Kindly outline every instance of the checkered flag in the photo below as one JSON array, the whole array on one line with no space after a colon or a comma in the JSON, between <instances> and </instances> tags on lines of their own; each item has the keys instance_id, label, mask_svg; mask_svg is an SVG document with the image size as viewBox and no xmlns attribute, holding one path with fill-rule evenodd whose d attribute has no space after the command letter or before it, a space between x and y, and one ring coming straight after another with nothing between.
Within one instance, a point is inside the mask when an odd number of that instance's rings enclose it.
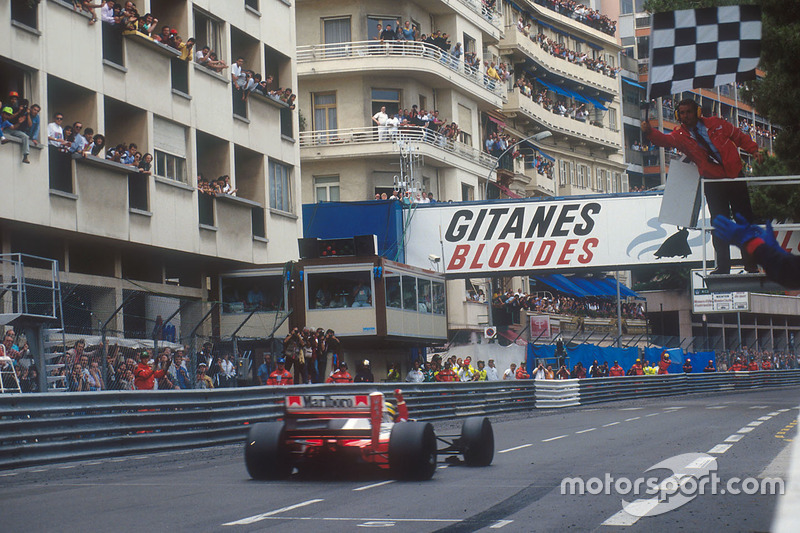
<instances>
[{"instance_id":1,"label":"checkered flag","mask_svg":"<svg viewBox=\"0 0 800 533\"><path fill-rule=\"evenodd\" d=\"M711 88L735 82L756 79L755 70L759 62L761 31L761 11L758 5L740 5L656 13L652 17L652 25L650 43L650 66L648 84L648 100L697 88Z\"/></svg>"}]
</instances>

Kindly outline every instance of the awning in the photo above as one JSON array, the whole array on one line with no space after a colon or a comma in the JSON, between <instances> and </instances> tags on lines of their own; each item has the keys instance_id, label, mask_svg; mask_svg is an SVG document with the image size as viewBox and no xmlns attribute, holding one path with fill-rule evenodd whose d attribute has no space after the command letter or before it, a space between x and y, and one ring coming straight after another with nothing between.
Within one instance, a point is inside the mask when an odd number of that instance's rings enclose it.
<instances>
[{"instance_id":1,"label":"awning","mask_svg":"<svg viewBox=\"0 0 800 533\"><path fill-rule=\"evenodd\" d=\"M570 294L574 294L573 292L563 285L559 283L550 276L534 276L537 280L553 288L559 292L564 292Z\"/></svg>"},{"instance_id":2,"label":"awning","mask_svg":"<svg viewBox=\"0 0 800 533\"><path fill-rule=\"evenodd\" d=\"M495 118L490 115L487 115L488 119L495 123L500 127L504 129L506 126L507 125L503 122Z\"/></svg>"},{"instance_id":3,"label":"awning","mask_svg":"<svg viewBox=\"0 0 800 533\"><path fill-rule=\"evenodd\" d=\"M572 97L569 93L563 89L555 85L548 83L537 77L536 80L547 88L563 96Z\"/></svg>"},{"instance_id":4,"label":"awning","mask_svg":"<svg viewBox=\"0 0 800 533\"><path fill-rule=\"evenodd\" d=\"M620 295L623 297L630 297L638 299L644 299L642 297L620 282ZM616 287L617 281L615 277L609 277L602 280L595 280L606 285L610 287L614 292L613 294L616 295Z\"/></svg>"},{"instance_id":5,"label":"awning","mask_svg":"<svg viewBox=\"0 0 800 533\"><path fill-rule=\"evenodd\" d=\"M627 83L627 84L640 89L646 89L645 87L638 83L623 76L622 78L623 82Z\"/></svg>"},{"instance_id":6,"label":"awning","mask_svg":"<svg viewBox=\"0 0 800 533\"><path fill-rule=\"evenodd\" d=\"M551 161L555 161L555 159L551 156L546 153L536 146L531 143L531 142L526 140L522 144L527 146L537 152L545 158Z\"/></svg>"},{"instance_id":7,"label":"awning","mask_svg":"<svg viewBox=\"0 0 800 533\"><path fill-rule=\"evenodd\" d=\"M591 293L586 291L566 277L560 274L553 274L551 277L566 286L572 293L582 297L591 296L593 295Z\"/></svg>"},{"instance_id":8,"label":"awning","mask_svg":"<svg viewBox=\"0 0 800 533\"><path fill-rule=\"evenodd\" d=\"M607 110L607 108L598 100L592 97L588 96L585 97L590 101L590 103L593 105L597 108L601 109L602 110Z\"/></svg>"},{"instance_id":9,"label":"awning","mask_svg":"<svg viewBox=\"0 0 800 533\"><path fill-rule=\"evenodd\" d=\"M580 276L574 276L568 279L572 280L571 281L582 288L593 296L599 296L601 297L610 295L610 294L606 286L601 287L594 283L591 280L579 277Z\"/></svg>"},{"instance_id":10,"label":"awning","mask_svg":"<svg viewBox=\"0 0 800 533\"><path fill-rule=\"evenodd\" d=\"M587 41L586 43L589 47L594 49L597 50L603 50L603 47Z\"/></svg>"}]
</instances>

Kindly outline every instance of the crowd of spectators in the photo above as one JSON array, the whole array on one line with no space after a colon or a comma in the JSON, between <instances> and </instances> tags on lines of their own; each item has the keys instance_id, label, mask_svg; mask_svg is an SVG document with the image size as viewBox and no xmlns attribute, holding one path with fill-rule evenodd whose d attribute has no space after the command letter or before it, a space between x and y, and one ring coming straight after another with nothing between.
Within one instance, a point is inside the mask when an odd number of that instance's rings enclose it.
<instances>
[{"instance_id":1,"label":"crowd of spectators","mask_svg":"<svg viewBox=\"0 0 800 533\"><path fill-rule=\"evenodd\" d=\"M225 195L236 196L238 189L233 188L229 175L223 175L216 179L212 180L207 180L201 172L197 177L197 188L202 193L214 196Z\"/></svg>"},{"instance_id":2,"label":"crowd of spectators","mask_svg":"<svg viewBox=\"0 0 800 533\"><path fill-rule=\"evenodd\" d=\"M753 124L753 122L746 118L739 118L739 129L750 136L755 141L769 142L770 140L774 141L777 137L779 130L766 126L762 126L758 124Z\"/></svg>"},{"instance_id":3,"label":"crowd of spectators","mask_svg":"<svg viewBox=\"0 0 800 533\"><path fill-rule=\"evenodd\" d=\"M284 385L332 382L353 382L352 378L347 371L347 366L343 359L342 344L332 329L314 328L306 327L301 329L294 327L283 341L283 353L275 359L271 353L265 353L263 360L257 371L258 382L262 385ZM330 361L332 371L328 371Z\"/></svg>"},{"instance_id":4,"label":"crowd of spectators","mask_svg":"<svg viewBox=\"0 0 800 533\"><path fill-rule=\"evenodd\" d=\"M514 291L508 290L504 292L494 292L492 299L492 307L512 313L522 310L538 313L557 314L598 318L611 318L616 317L616 299L608 297L580 297L543 293L527 294L520 290ZM623 317L631 319L645 319L644 308L642 304L635 302L624 302L621 304Z\"/></svg>"},{"instance_id":5,"label":"crowd of spectators","mask_svg":"<svg viewBox=\"0 0 800 533\"><path fill-rule=\"evenodd\" d=\"M487 133L486 139L484 141L484 150L493 156L499 158L508 148L516 144L520 141L512 136L503 132L496 132L492 131ZM553 179L554 165L554 161L546 158L538 152L534 155L524 156L518 149L514 149L508 156L513 160L521 157L525 158L526 165L536 169L539 174L546 175L549 179Z\"/></svg>"},{"instance_id":6,"label":"crowd of spectators","mask_svg":"<svg viewBox=\"0 0 800 533\"><path fill-rule=\"evenodd\" d=\"M579 104L571 101L563 97L556 96L554 100L550 98L546 89L537 92L535 83L523 75L519 77L515 84L521 94L529 98L549 111L559 115L571 118L580 122L587 122L589 115L589 111L583 103ZM601 126L601 124L591 121L590 124Z\"/></svg>"},{"instance_id":7,"label":"crowd of spectators","mask_svg":"<svg viewBox=\"0 0 800 533\"><path fill-rule=\"evenodd\" d=\"M776 370L795 369L800 368L800 363L797 356L786 352L765 350L751 348L718 352L716 355L716 362L717 366L720 371L743 370L753 370L752 364L759 365L759 369L767 370L772 369Z\"/></svg>"},{"instance_id":8,"label":"crowd of spectators","mask_svg":"<svg viewBox=\"0 0 800 533\"><path fill-rule=\"evenodd\" d=\"M244 64L245 59L240 56L230 65L231 71L231 80L235 98L244 101L253 93L282 102L294 110L296 97L291 88L274 87L274 78L269 75L263 78L261 74L246 68ZM209 49L206 45L196 55L196 63L219 72L228 66L220 67L218 62L212 59Z\"/></svg>"},{"instance_id":9,"label":"crowd of spectators","mask_svg":"<svg viewBox=\"0 0 800 533\"><path fill-rule=\"evenodd\" d=\"M475 52L465 51L461 42L457 42L454 47L448 33L440 30L427 34L420 33L418 27L407 20L403 24L399 18L393 28L392 24L378 24L376 36L372 39L380 43L370 47L370 54L393 53L421 53L423 57L437 60L453 70L459 70L462 63L466 74L477 78L481 73L484 86L493 91L503 82L509 80L514 71L504 63L486 59L482 62ZM403 42L413 42L425 44L424 48L409 48L404 46Z\"/></svg>"},{"instance_id":10,"label":"crowd of spectators","mask_svg":"<svg viewBox=\"0 0 800 533\"><path fill-rule=\"evenodd\" d=\"M395 140L419 140L439 146L446 149L453 149L455 143L459 140L461 131L457 123L449 122L447 118L439 117L439 110L430 110L418 109L416 104L410 109L398 109L395 113L387 114L385 105L370 118L376 130L378 141Z\"/></svg>"},{"instance_id":11,"label":"crowd of spectators","mask_svg":"<svg viewBox=\"0 0 800 533\"><path fill-rule=\"evenodd\" d=\"M592 9L581 3L572 0L533 0L537 4L601 31L609 35L615 35L617 22L608 18L597 10Z\"/></svg>"},{"instance_id":12,"label":"crowd of spectators","mask_svg":"<svg viewBox=\"0 0 800 533\"><path fill-rule=\"evenodd\" d=\"M5 103L0 102L0 143L5 144L10 141L6 136L18 138L22 146L22 163L29 164L30 144L37 145L39 136L41 107L37 104L30 105L27 99L21 99L16 91L11 91Z\"/></svg>"},{"instance_id":13,"label":"crowd of spectators","mask_svg":"<svg viewBox=\"0 0 800 533\"><path fill-rule=\"evenodd\" d=\"M586 67L588 69L603 74L612 78L616 78L617 74L621 69L619 67L615 68L602 59L590 57L586 52L580 52L570 49L564 44L549 38L543 33L534 34L531 30L531 23L520 17L517 23L517 30L528 38L533 42L537 43L542 49L554 57L566 60L574 64Z\"/></svg>"},{"instance_id":14,"label":"crowd of spectators","mask_svg":"<svg viewBox=\"0 0 800 533\"><path fill-rule=\"evenodd\" d=\"M391 196L384 192L385 193L376 193L374 200L393 200L400 201L405 205L432 203L437 203L432 192L425 193L424 191L418 191L406 190L402 192L398 189L393 189Z\"/></svg>"}]
</instances>

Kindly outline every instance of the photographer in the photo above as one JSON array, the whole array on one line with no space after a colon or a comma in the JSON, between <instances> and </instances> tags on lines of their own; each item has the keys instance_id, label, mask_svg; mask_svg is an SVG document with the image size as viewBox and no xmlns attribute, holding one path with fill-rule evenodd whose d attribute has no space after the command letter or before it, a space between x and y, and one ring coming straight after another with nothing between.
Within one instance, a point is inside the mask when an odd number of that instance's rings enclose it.
<instances>
[{"instance_id":1,"label":"photographer","mask_svg":"<svg viewBox=\"0 0 800 533\"><path fill-rule=\"evenodd\" d=\"M303 349L305 343L298 328L294 326L284 341L284 353L286 370L294 373L294 381L297 383L302 383L299 379L303 372L305 364Z\"/></svg>"},{"instance_id":2,"label":"photographer","mask_svg":"<svg viewBox=\"0 0 800 533\"><path fill-rule=\"evenodd\" d=\"M23 157L21 162L29 165L30 142L30 138L27 132L31 131L33 124L28 107L28 101L23 99L17 112L14 112L12 107L4 107L2 110L2 122L3 134L15 137L21 140ZM38 136L38 108L37 112L33 114L36 119L36 132ZM3 138L3 144L7 143L9 139Z\"/></svg>"},{"instance_id":3,"label":"photographer","mask_svg":"<svg viewBox=\"0 0 800 533\"><path fill-rule=\"evenodd\" d=\"M325 333L324 341L325 339L323 354L318 363L318 367L322 369L320 373L327 372L327 364L328 358L332 353L332 366L334 369L338 367L342 347L340 342L332 329L328 329Z\"/></svg>"}]
</instances>

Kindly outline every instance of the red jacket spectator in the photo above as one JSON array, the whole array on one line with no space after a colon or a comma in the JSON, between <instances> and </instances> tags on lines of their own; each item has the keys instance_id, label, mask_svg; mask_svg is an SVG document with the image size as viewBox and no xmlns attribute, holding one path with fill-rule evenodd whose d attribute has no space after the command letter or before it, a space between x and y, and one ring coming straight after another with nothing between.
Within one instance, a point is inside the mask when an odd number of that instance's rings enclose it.
<instances>
[{"instance_id":1,"label":"red jacket spectator","mask_svg":"<svg viewBox=\"0 0 800 533\"><path fill-rule=\"evenodd\" d=\"M737 360L731 367L728 371L738 372L748 370L745 366L741 364L741 362Z\"/></svg>"},{"instance_id":2,"label":"red jacket spectator","mask_svg":"<svg viewBox=\"0 0 800 533\"><path fill-rule=\"evenodd\" d=\"M644 375L644 371L640 360L638 358L636 361L629 371L627 375L632 376L640 376Z\"/></svg>"},{"instance_id":3,"label":"red jacket spectator","mask_svg":"<svg viewBox=\"0 0 800 533\"><path fill-rule=\"evenodd\" d=\"M658 375L665 374L669 374L668 370L671 363L669 356L670 355L666 353L662 353L661 358L658 364Z\"/></svg>"},{"instance_id":4,"label":"red jacket spectator","mask_svg":"<svg viewBox=\"0 0 800 533\"><path fill-rule=\"evenodd\" d=\"M754 360L750 362L750 363L747 370L752 371L757 371L759 370L759 366L757 362Z\"/></svg>"},{"instance_id":5,"label":"red jacket spectator","mask_svg":"<svg viewBox=\"0 0 800 533\"><path fill-rule=\"evenodd\" d=\"M339 369L326 379L326 383L353 383L353 377L348 373L346 363L342 362Z\"/></svg>"},{"instance_id":6,"label":"red jacket spectator","mask_svg":"<svg viewBox=\"0 0 800 533\"><path fill-rule=\"evenodd\" d=\"M520 380L525 379L530 379L530 375L525 370L524 366L520 365L517 370L516 375L516 379Z\"/></svg>"},{"instance_id":7,"label":"red jacket spectator","mask_svg":"<svg viewBox=\"0 0 800 533\"><path fill-rule=\"evenodd\" d=\"M771 370L772 368L772 362L766 359L762 361L762 370Z\"/></svg>"},{"instance_id":8,"label":"red jacket spectator","mask_svg":"<svg viewBox=\"0 0 800 533\"><path fill-rule=\"evenodd\" d=\"M697 166L701 176L709 178L729 178L738 176L742 169L742 162L738 147L751 154L758 153L758 145L747 135L724 119L713 117L704 117L699 119L706 126L710 140L721 156L721 165L708 160L708 154L692 136L688 129L681 125L669 134L664 134L654 128L649 129L648 135L651 142L658 146L676 148L688 156Z\"/></svg>"},{"instance_id":9,"label":"red jacket spectator","mask_svg":"<svg viewBox=\"0 0 800 533\"><path fill-rule=\"evenodd\" d=\"M268 385L279 385L284 386L289 385L293 385L293 377L291 373L284 368L279 368L272 372L269 376L266 383Z\"/></svg>"},{"instance_id":10,"label":"red jacket spectator","mask_svg":"<svg viewBox=\"0 0 800 533\"><path fill-rule=\"evenodd\" d=\"M615 361L614 365L609 369L609 376L612 377L620 377L625 375L625 372L623 368Z\"/></svg>"},{"instance_id":11,"label":"red jacket spectator","mask_svg":"<svg viewBox=\"0 0 800 533\"><path fill-rule=\"evenodd\" d=\"M435 378L437 382L454 382L458 381L458 377L456 373L452 370L453 369L449 367L437 373Z\"/></svg>"},{"instance_id":12,"label":"red jacket spectator","mask_svg":"<svg viewBox=\"0 0 800 533\"><path fill-rule=\"evenodd\" d=\"M140 362L134 371L134 385L137 390L153 390L155 379L163 378L166 374L166 370L155 370L155 363L151 366L146 362L150 355L145 352L141 356Z\"/></svg>"}]
</instances>

